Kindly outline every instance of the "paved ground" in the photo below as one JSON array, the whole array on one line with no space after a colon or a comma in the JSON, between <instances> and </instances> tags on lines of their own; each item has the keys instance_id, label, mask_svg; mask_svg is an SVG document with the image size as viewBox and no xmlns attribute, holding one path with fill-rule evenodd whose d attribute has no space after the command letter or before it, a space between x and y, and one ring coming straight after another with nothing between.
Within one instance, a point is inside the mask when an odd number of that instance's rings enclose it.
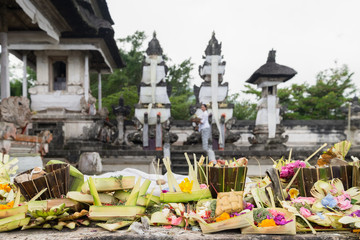
<instances>
[{"instance_id":1,"label":"paved ground","mask_svg":"<svg viewBox=\"0 0 360 240\"><path fill-rule=\"evenodd\" d=\"M318 239L327 240L350 239L360 239L360 234L345 232L319 232L315 235L308 233L293 235L242 235L238 230L219 232L221 233L207 234L202 234L201 232L187 231L179 228L165 229L161 227L151 227L150 230L143 235L141 235L123 230L119 230L115 232L109 232L100 228L87 227L82 227L75 230L63 229L65 230L60 231L49 229L33 229L22 231L19 230L0 234L1 238L7 240L13 239L20 240L24 239L29 240L63 240L67 239L76 240L82 239L91 240L107 240L124 239L128 240L133 239L141 239L166 240L170 239L183 240L187 239L191 240L198 239L206 239L210 240L215 239L234 239L257 240L267 240L271 239L286 240L295 239L303 240Z\"/></svg>"}]
</instances>

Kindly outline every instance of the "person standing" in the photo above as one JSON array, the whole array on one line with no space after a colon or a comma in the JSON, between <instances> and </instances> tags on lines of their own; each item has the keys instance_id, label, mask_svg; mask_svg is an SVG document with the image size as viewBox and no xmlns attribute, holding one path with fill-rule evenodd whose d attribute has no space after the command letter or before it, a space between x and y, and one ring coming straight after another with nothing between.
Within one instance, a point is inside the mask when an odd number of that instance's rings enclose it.
<instances>
[{"instance_id":1,"label":"person standing","mask_svg":"<svg viewBox=\"0 0 360 240\"><path fill-rule=\"evenodd\" d=\"M201 133L202 141L202 146L203 150L207 151L209 150L208 143L210 137L211 131L208 117L209 117L206 104L202 104L201 106L202 114L200 117L199 132Z\"/></svg>"}]
</instances>

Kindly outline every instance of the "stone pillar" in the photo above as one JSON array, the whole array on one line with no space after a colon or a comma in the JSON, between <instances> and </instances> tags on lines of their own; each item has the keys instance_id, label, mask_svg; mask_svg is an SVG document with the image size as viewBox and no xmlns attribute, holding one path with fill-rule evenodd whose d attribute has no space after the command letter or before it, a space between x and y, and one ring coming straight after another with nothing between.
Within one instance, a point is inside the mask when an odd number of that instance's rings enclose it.
<instances>
[{"instance_id":1,"label":"stone pillar","mask_svg":"<svg viewBox=\"0 0 360 240\"><path fill-rule=\"evenodd\" d=\"M224 150L225 146L225 130L226 132L225 125L225 115L222 115L220 121L220 128L219 137L222 137L223 141L221 143L219 140L219 150Z\"/></svg>"},{"instance_id":2,"label":"stone pillar","mask_svg":"<svg viewBox=\"0 0 360 240\"><path fill-rule=\"evenodd\" d=\"M100 111L102 108L102 77L100 72L98 72L98 110Z\"/></svg>"},{"instance_id":3,"label":"stone pillar","mask_svg":"<svg viewBox=\"0 0 360 240\"><path fill-rule=\"evenodd\" d=\"M1 68L1 77L0 75L1 81L1 100L10 96L10 92L9 73L9 60L8 45L7 41L8 39L7 32L0 32L0 40L2 49L1 52L1 58L0 62Z\"/></svg>"},{"instance_id":4,"label":"stone pillar","mask_svg":"<svg viewBox=\"0 0 360 240\"><path fill-rule=\"evenodd\" d=\"M144 116L143 134L143 147L145 148L149 146L149 140L148 136L149 132L148 115L148 113L145 113Z\"/></svg>"},{"instance_id":5,"label":"stone pillar","mask_svg":"<svg viewBox=\"0 0 360 240\"><path fill-rule=\"evenodd\" d=\"M161 120L160 122L161 118L160 111L157 115L156 129L155 144L156 150L162 150L162 131Z\"/></svg>"},{"instance_id":6,"label":"stone pillar","mask_svg":"<svg viewBox=\"0 0 360 240\"><path fill-rule=\"evenodd\" d=\"M0 6L0 36L1 50L0 69L1 73L0 77L1 81L1 100L10 96L10 92L9 73L9 59L8 46L7 23L7 19L5 18L6 12L6 7L7 6L4 5Z\"/></svg>"},{"instance_id":7,"label":"stone pillar","mask_svg":"<svg viewBox=\"0 0 360 240\"><path fill-rule=\"evenodd\" d=\"M85 55L85 59L84 76L84 97L86 102L88 102L89 96L89 55L87 54Z\"/></svg>"},{"instance_id":8,"label":"stone pillar","mask_svg":"<svg viewBox=\"0 0 360 240\"><path fill-rule=\"evenodd\" d=\"M22 91L22 95L23 97L27 97L27 55L25 54L23 54L23 76Z\"/></svg>"},{"instance_id":9,"label":"stone pillar","mask_svg":"<svg viewBox=\"0 0 360 240\"><path fill-rule=\"evenodd\" d=\"M125 141L124 136L125 132L124 131L124 117L125 119L124 115L120 114L116 116L118 131L118 136L117 140L116 140L119 145L125 144L124 143Z\"/></svg>"}]
</instances>

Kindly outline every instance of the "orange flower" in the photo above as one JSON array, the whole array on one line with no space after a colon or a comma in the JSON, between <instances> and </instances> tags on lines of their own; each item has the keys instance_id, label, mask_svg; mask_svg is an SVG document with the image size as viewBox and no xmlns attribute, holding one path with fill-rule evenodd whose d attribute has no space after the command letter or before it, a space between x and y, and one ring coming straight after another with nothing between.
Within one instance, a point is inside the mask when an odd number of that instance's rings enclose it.
<instances>
[{"instance_id":1,"label":"orange flower","mask_svg":"<svg viewBox=\"0 0 360 240\"><path fill-rule=\"evenodd\" d=\"M222 213L219 217L216 218L216 222L222 221L230 218L230 215L226 212Z\"/></svg>"},{"instance_id":2,"label":"orange flower","mask_svg":"<svg viewBox=\"0 0 360 240\"><path fill-rule=\"evenodd\" d=\"M4 190L6 192L10 192L11 188L9 184L0 184L0 190Z\"/></svg>"},{"instance_id":3,"label":"orange flower","mask_svg":"<svg viewBox=\"0 0 360 240\"><path fill-rule=\"evenodd\" d=\"M4 209L8 209L13 208L14 202L15 201L12 201L6 204L0 205L0 210Z\"/></svg>"},{"instance_id":4,"label":"orange flower","mask_svg":"<svg viewBox=\"0 0 360 240\"><path fill-rule=\"evenodd\" d=\"M184 181L182 181L179 185L180 188L182 192L186 192L191 193L193 185L193 181L190 182L188 178L185 178Z\"/></svg>"},{"instance_id":5,"label":"orange flower","mask_svg":"<svg viewBox=\"0 0 360 240\"><path fill-rule=\"evenodd\" d=\"M259 223L258 227L268 227L277 226L274 220L275 219L265 219L260 223Z\"/></svg>"}]
</instances>

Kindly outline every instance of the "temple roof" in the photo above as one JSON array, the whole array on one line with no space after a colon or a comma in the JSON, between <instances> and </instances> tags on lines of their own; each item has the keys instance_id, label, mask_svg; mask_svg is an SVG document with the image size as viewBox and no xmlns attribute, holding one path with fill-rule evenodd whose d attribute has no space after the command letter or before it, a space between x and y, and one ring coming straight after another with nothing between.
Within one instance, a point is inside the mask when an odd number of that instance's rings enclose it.
<instances>
[{"instance_id":1,"label":"temple roof","mask_svg":"<svg viewBox=\"0 0 360 240\"><path fill-rule=\"evenodd\" d=\"M64 40L71 41L71 39L103 39L105 51L109 53L108 56L112 58L113 66L108 66L105 59L100 54L93 51L91 52L92 56L91 60L94 65L89 67L102 69L109 68L118 68L125 67L125 63L121 58L114 37L114 31L112 27L114 23L109 12L106 0L30 0L26 5L21 1L17 2L10 0L0 0L0 5L6 5L6 17L8 26L8 32L37 32L44 31L55 40L62 42ZM40 21L35 21L28 16L32 14L39 12L49 23L45 26L51 31L44 30L44 23L42 26ZM35 58L31 52L27 54L31 63ZM15 50L19 53L22 51Z\"/></svg>"},{"instance_id":2,"label":"temple roof","mask_svg":"<svg viewBox=\"0 0 360 240\"><path fill-rule=\"evenodd\" d=\"M261 78L276 78L280 79L284 82L287 81L296 75L297 73L295 70L289 67L282 65L276 63L275 57L276 51L274 50L270 50L269 53L268 57L267 62L254 72L251 76L246 82L249 83L257 84L257 81Z\"/></svg>"},{"instance_id":3,"label":"temple roof","mask_svg":"<svg viewBox=\"0 0 360 240\"><path fill-rule=\"evenodd\" d=\"M68 32L63 32L62 37L66 38L83 37L94 38L98 37L103 38L113 58L116 63L118 68L125 67L125 64L121 58L119 52L118 48L114 39L114 31L112 27L113 21L110 16L108 9L107 4L105 0L95 0L97 6L94 6L89 3L89 1L81 0L76 1L72 0L68 5L64 3L64 0L51 0L53 4L57 7L58 11L63 15L65 19L72 28L72 31ZM96 14L95 10L98 9L95 7L100 7L100 14Z\"/></svg>"},{"instance_id":4,"label":"temple roof","mask_svg":"<svg viewBox=\"0 0 360 240\"><path fill-rule=\"evenodd\" d=\"M148 56L153 55L155 55L162 56L163 52L163 51L157 38L156 37L156 31L155 33L154 31L152 40L148 43L148 47L146 51L146 52Z\"/></svg>"},{"instance_id":5,"label":"temple roof","mask_svg":"<svg viewBox=\"0 0 360 240\"><path fill-rule=\"evenodd\" d=\"M217 39L215 37L215 32L212 33L212 38L210 39L207 47L206 48L205 53L207 56L216 55L221 55L221 51L222 43L219 44Z\"/></svg>"}]
</instances>

